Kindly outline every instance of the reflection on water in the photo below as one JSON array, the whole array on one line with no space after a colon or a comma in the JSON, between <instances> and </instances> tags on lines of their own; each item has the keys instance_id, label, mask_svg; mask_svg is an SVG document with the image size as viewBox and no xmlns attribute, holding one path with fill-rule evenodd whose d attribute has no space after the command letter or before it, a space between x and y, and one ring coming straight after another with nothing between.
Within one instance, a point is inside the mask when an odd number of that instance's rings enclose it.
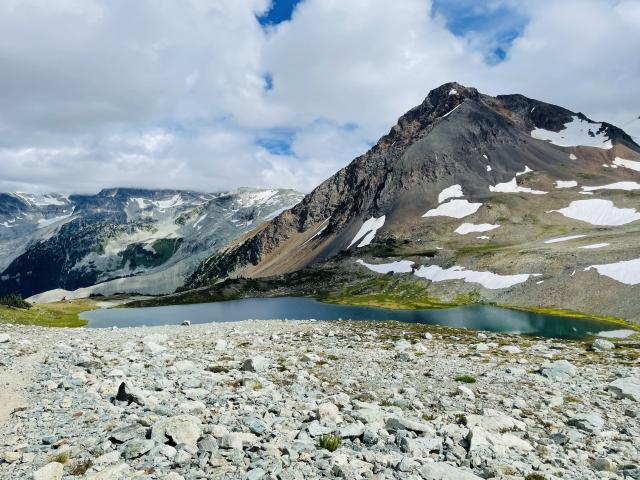
<instances>
[{"instance_id":1,"label":"reflection on water","mask_svg":"<svg viewBox=\"0 0 640 480\"><path fill-rule=\"evenodd\" d=\"M82 313L79 317L90 322L88 326L94 328L144 326L179 324L186 319L194 323L224 322L251 319L335 320L340 319L367 320L392 320L511 333L563 338L583 338L596 332L613 329L615 326L593 320L585 320L518 311L493 306L481 305L435 310L393 310L369 307L326 304L309 298L284 297L235 300L224 302L144 308L101 309Z\"/></svg>"}]
</instances>

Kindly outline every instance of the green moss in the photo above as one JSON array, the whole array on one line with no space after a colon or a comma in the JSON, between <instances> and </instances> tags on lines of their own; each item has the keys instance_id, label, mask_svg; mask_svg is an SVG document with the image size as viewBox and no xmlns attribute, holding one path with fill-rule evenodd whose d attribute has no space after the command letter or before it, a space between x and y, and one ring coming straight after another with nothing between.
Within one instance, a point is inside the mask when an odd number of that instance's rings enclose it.
<instances>
[{"instance_id":1,"label":"green moss","mask_svg":"<svg viewBox=\"0 0 640 480\"><path fill-rule=\"evenodd\" d=\"M0 306L0 323L6 323L43 326L52 327L78 327L86 325L87 322L78 318L79 314L84 311L92 310L96 308L96 302L91 299L81 299L83 300L64 301L45 304L35 304L29 309L18 309L4 306Z\"/></svg>"},{"instance_id":2,"label":"green moss","mask_svg":"<svg viewBox=\"0 0 640 480\"><path fill-rule=\"evenodd\" d=\"M327 294L320 299L327 303L372 306L391 309L399 309L446 308L468 304L471 296L459 295L454 301L443 301L430 295L425 286L419 282L403 280L388 276L383 276L369 279L363 282L348 286L338 291Z\"/></svg>"}]
</instances>

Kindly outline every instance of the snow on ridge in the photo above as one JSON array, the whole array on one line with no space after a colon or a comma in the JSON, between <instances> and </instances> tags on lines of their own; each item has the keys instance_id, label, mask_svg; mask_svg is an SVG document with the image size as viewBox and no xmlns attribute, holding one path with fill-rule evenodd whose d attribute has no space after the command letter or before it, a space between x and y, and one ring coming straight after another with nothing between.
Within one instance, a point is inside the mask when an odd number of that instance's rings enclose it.
<instances>
[{"instance_id":1,"label":"snow on ridge","mask_svg":"<svg viewBox=\"0 0 640 480\"><path fill-rule=\"evenodd\" d=\"M64 220L72 216L74 211L73 208L69 214L54 217L47 219L39 219L37 223L37 229L41 229L52 225L56 223Z\"/></svg>"},{"instance_id":2,"label":"snow on ridge","mask_svg":"<svg viewBox=\"0 0 640 480\"><path fill-rule=\"evenodd\" d=\"M428 279L434 282L439 282L449 280L463 280L469 283L477 283L488 289L498 289L510 287L517 284L525 282L532 275L530 274L501 275L488 271L480 271L468 270L463 267L455 266L445 269L436 265L421 266L414 274L419 277Z\"/></svg>"},{"instance_id":3,"label":"snow on ridge","mask_svg":"<svg viewBox=\"0 0 640 480\"><path fill-rule=\"evenodd\" d=\"M361 259L359 259L355 262L371 270L380 273L385 274L390 272L395 273L411 273L413 269L414 261L404 260L387 263L379 264L370 264L365 262Z\"/></svg>"},{"instance_id":4,"label":"snow on ridge","mask_svg":"<svg viewBox=\"0 0 640 480\"><path fill-rule=\"evenodd\" d=\"M160 209L163 210L179 206L185 203L180 194L176 194L171 198L152 202Z\"/></svg>"},{"instance_id":5,"label":"snow on ridge","mask_svg":"<svg viewBox=\"0 0 640 480\"><path fill-rule=\"evenodd\" d=\"M457 89L453 88L449 91L449 96L458 95Z\"/></svg>"},{"instance_id":6,"label":"snow on ridge","mask_svg":"<svg viewBox=\"0 0 640 480\"><path fill-rule=\"evenodd\" d=\"M453 232L463 235L475 232L485 232L493 230L501 226L497 224L481 224L463 223Z\"/></svg>"},{"instance_id":7,"label":"snow on ridge","mask_svg":"<svg viewBox=\"0 0 640 480\"><path fill-rule=\"evenodd\" d=\"M482 205L482 203L471 203L467 200L455 199L439 205L437 208L427 211L422 217L427 217L446 216L459 219L475 213Z\"/></svg>"},{"instance_id":8,"label":"snow on ridge","mask_svg":"<svg viewBox=\"0 0 640 480\"><path fill-rule=\"evenodd\" d=\"M521 172L517 172L515 175L516 177L524 175L528 173L532 173L534 171L531 169L526 165L525 164L524 170Z\"/></svg>"},{"instance_id":9,"label":"snow on ridge","mask_svg":"<svg viewBox=\"0 0 640 480\"><path fill-rule=\"evenodd\" d=\"M447 117L456 110L463 104L461 103L455 107L454 108L443 115L442 114L441 118L445 118Z\"/></svg>"},{"instance_id":10,"label":"snow on ridge","mask_svg":"<svg viewBox=\"0 0 640 480\"><path fill-rule=\"evenodd\" d=\"M571 240L585 237L587 236L583 234L580 234L576 235L561 237L550 239L543 242L546 244L550 244L568 241Z\"/></svg>"},{"instance_id":11,"label":"snow on ridge","mask_svg":"<svg viewBox=\"0 0 640 480\"><path fill-rule=\"evenodd\" d=\"M611 141L604 133L596 133L601 129L602 123L591 123L574 115L572 121L566 123L561 131L555 132L539 128L534 129L529 133L532 137L539 140L548 141L555 145L563 147L570 147L583 146L594 147L604 149L610 149L614 146Z\"/></svg>"},{"instance_id":12,"label":"snow on ridge","mask_svg":"<svg viewBox=\"0 0 640 480\"><path fill-rule=\"evenodd\" d=\"M438 203L441 203L451 198L456 198L464 196L461 185L455 184L442 190L438 197Z\"/></svg>"},{"instance_id":13,"label":"snow on ridge","mask_svg":"<svg viewBox=\"0 0 640 480\"><path fill-rule=\"evenodd\" d=\"M582 191L589 192L597 190L624 190L628 191L640 189L640 183L633 181L624 181L620 182L617 182L610 184L599 186L582 186Z\"/></svg>"},{"instance_id":14,"label":"snow on ridge","mask_svg":"<svg viewBox=\"0 0 640 480\"><path fill-rule=\"evenodd\" d=\"M375 236L377 230L383 226L387 217L383 214L380 218L372 217L365 221L347 248L349 248L358 241L362 238L361 243L357 245L357 248L363 247L369 245Z\"/></svg>"},{"instance_id":15,"label":"snow on ridge","mask_svg":"<svg viewBox=\"0 0 640 480\"><path fill-rule=\"evenodd\" d=\"M637 171L640 171L640 163L639 161L635 161L624 159L620 157L615 157L613 163L615 166L619 166L623 167Z\"/></svg>"},{"instance_id":16,"label":"snow on ridge","mask_svg":"<svg viewBox=\"0 0 640 480\"><path fill-rule=\"evenodd\" d=\"M555 189L572 188L578 186L578 182L574 180L562 181L564 180L556 180L555 182L556 186Z\"/></svg>"},{"instance_id":17,"label":"snow on ridge","mask_svg":"<svg viewBox=\"0 0 640 480\"><path fill-rule=\"evenodd\" d=\"M626 285L633 285L640 284L640 258L630 260L617 262L609 264L595 265L588 266L584 270L586 271L594 269L601 275L606 276Z\"/></svg>"},{"instance_id":18,"label":"snow on ridge","mask_svg":"<svg viewBox=\"0 0 640 480\"><path fill-rule=\"evenodd\" d=\"M618 226L627 224L635 221L640 220L640 213L633 208L618 208L610 200L594 199L572 201L569 206L561 209L548 211L547 213L556 212L561 214L566 217L586 222L593 225L612 226Z\"/></svg>"}]
</instances>

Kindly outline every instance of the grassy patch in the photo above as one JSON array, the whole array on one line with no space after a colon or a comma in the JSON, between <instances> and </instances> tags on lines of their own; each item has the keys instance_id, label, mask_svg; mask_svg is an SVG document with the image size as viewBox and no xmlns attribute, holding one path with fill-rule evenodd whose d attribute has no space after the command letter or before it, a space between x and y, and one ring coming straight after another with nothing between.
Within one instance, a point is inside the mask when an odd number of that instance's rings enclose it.
<instances>
[{"instance_id":1,"label":"grassy patch","mask_svg":"<svg viewBox=\"0 0 640 480\"><path fill-rule=\"evenodd\" d=\"M79 313L97 308L95 300L91 299L80 299L82 300L65 301L43 304L35 304L29 309L21 309L3 306L0 306L0 323L6 323L52 327L78 327L86 325L87 322L78 318Z\"/></svg>"},{"instance_id":2,"label":"grassy patch","mask_svg":"<svg viewBox=\"0 0 640 480\"><path fill-rule=\"evenodd\" d=\"M455 381L469 384L476 383L476 381L475 377L468 375L462 375L455 377Z\"/></svg>"},{"instance_id":3,"label":"grassy patch","mask_svg":"<svg viewBox=\"0 0 640 480\"><path fill-rule=\"evenodd\" d=\"M393 309L447 308L471 303L472 296L459 295L454 301L443 301L430 295L426 287L419 282L403 280L396 277L383 276L367 280L357 284L348 286L338 291L327 294L321 300L327 303L372 306Z\"/></svg>"},{"instance_id":4,"label":"grassy patch","mask_svg":"<svg viewBox=\"0 0 640 480\"><path fill-rule=\"evenodd\" d=\"M319 442L319 447L327 450L331 452L335 451L339 447L341 443L341 439L339 435L327 434L320 437Z\"/></svg>"}]
</instances>

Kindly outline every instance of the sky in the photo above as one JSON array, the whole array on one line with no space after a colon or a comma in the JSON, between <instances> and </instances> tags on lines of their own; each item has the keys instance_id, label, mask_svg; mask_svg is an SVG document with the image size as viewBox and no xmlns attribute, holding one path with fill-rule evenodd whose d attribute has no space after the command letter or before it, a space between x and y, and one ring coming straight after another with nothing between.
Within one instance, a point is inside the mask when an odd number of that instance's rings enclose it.
<instances>
[{"instance_id":1,"label":"sky","mask_svg":"<svg viewBox=\"0 0 640 480\"><path fill-rule=\"evenodd\" d=\"M617 124L640 141L640 0L273 0L45 0L2 0L0 10L0 191L92 193L111 186L219 191L245 186L293 188L307 192L364 152L394 125L399 116L423 100L430 90L453 80L488 94L519 93L588 114L593 119Z\"/></svg>"}]
</instances>

